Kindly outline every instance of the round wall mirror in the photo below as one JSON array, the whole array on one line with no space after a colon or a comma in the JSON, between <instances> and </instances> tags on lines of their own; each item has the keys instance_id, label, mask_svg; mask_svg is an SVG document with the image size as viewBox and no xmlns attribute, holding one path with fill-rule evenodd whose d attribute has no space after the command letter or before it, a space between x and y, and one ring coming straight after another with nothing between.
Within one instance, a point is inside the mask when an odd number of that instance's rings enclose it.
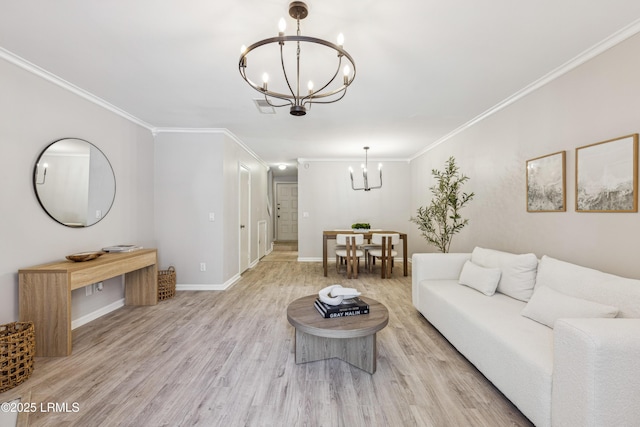
<instances>
[{"instance_id":1,"label":"round wall mirror","mask_svg":"<svg viewBox=\"0 0 640 427\"><path fill-rule=\"evenodd\" d=\"M109 211L114 201L116 184L113 170L107 158L97 147L85 140L70 138L65 138L52 143L43 150L36 163L34 170L33 183L36 195L40 204L48 215L56 221L66 226L73 227L88 227L100 221Z\"/></svg>"}]
</instances>

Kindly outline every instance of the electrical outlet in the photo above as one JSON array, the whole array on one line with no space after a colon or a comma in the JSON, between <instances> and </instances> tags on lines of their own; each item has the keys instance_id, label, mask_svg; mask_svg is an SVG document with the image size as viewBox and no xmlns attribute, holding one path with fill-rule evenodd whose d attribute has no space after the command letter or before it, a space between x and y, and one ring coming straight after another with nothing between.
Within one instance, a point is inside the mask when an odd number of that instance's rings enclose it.
<instances>
[{"instance_id":1,"label":"electrical outlet","mask_svg":"<svg viewBox=\"0 0 640 427\"><path fill-rule=\"evenodd\" d=\"M93 294L93 284L85 286L86 297L87 296L89 296Z\"/></svg>"},{"instance_id":2,"label":"electrical outlet","mask_svg":"<svg viewBox=\"0 0 640 427\"><path fill-rule=\"evenodd\" d=\"M200 262L200 271L202 272L206 271L206 263L202 262L201 264Z\"/></svg>"},{"instance_id":3,"label":"electrical outlet","mask_svg":"<svg viewBox=\"0 0 640 427\"><path fill-rule=\"evenodd\" d=\"M211 222L215 221L215 213L211 212L209 214L209 221Z\"/></svg>"},{"instance_id":4,"label":"electrical outlet","mask_svg":"<svg viewBox=\"0 0 640 427\"><path fill-rule=\"evenodd\" d=\"M100 292L103 291L103 282L98 282L100 283L95 284L96 290Z\"/></svg>"}]
</instances>

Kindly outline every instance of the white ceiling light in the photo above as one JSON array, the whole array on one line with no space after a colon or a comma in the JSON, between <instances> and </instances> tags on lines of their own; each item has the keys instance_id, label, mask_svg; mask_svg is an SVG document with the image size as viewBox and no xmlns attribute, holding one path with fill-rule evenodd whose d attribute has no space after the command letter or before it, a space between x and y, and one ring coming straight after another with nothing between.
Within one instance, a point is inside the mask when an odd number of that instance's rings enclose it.
<instances>
[{"instance_id":1,"label":"white ceiling light","mask_svg":"<svg viewBox=\"0 0 640 427\"><path fill-rule=\"evenodd\" d=\"M284 170L288 167L284 164L280 164L278 167L279 170Z\"/></svg>"},{"instance_id":2,"label":"white ceiling light","mask_svg":"<svg viewBox=\"0 0 640 427\"><path fill-rule=\"evenodd\" d=\"M248 47L242 46L239 64L239 71L244 80L257 91L264 94L266 103L273 107L279 107L290 106L290 114L297 116L306 115L307 106L316 103L333 103L343 98L349 85L353 82L356 72L355 62L352 58L343 48L344 36L339 33L337 45L322 39L300 35L300 20L306 18L308 14L308 8L306 4L300 1L295 1L289 4L289 15L297 21L297 32L295 36L286 36L284 32L286 28L286 23L283 17L279 23L279 32L277 37L268 38L257 42ZM337 66L334 75L321 76L322 85L316 90L313 81L308 82L306 92L301 92L300 82L301 78L301 62L303 46L308 46L313 43L331 49L337 53ZM269 89L270 75L266 72L262 73L262 85L256 84L247 76L248 62L248 54L255 49L274 43L278 43L280 47L280 63L282 67L283 79L280 80L280 88L275 83L276 90ZM287 72L284 46L289 42L295 43L295 80L291 80ZM342 70L342 79L336 79ZM274 99L285 101L285 103L280 103Z\"/></svg>"}]
</instances>

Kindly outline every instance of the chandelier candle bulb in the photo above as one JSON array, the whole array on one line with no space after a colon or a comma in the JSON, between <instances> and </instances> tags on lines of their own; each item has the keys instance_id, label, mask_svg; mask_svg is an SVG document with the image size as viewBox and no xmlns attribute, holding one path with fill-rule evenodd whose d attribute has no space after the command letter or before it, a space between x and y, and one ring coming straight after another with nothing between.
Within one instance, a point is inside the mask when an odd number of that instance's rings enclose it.
<instances>
[{"instance_id":1,"label":"chandelier candle bulb","mask_svg":"<svg viewBox=\"0 0 640 427\"><path fill-rule=\"evenodd\" d=\"M338 37L337 38L337 43L340 48L343 48L344 42L344 37L343 33L339 33Z\"/></svg>"},{"instance_id":2,"label":"chandelier candle bulb","mask_svg":"<svg viewBox=\"0 0 640 427\"><path fill-rule=\"evenodd\" d=\"M286 29L286 22L284 18L280 18L278 25L279 31L279 36L284 36L284 33Z\"/></svg>"},{"instance_id":3,"label":"chandelier candle bulb","mask_svg":"<svg viewBox=\"0 0 640 427\"><path fill-rule=\"evenodd\" d=\"M309 95L312 95L314 86L312 81L309 81L308 83L308 87Z\"/></svg>"}]
</instances>

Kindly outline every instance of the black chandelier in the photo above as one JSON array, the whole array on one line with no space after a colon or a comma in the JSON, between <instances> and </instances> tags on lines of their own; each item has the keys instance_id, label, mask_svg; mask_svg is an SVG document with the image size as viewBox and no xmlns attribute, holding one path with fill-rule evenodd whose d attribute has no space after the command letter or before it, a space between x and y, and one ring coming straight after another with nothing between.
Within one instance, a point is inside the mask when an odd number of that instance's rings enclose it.
<instances>
[{"instance_id":1,"label":"black chandelier","mask_svg":"<svg viewBox=\"0 0 640 427\"><path fill-rule=\"evenodd\" d=\"M290 114L297 116L305 116L308 107L315 103L332 103L340 100L345 96L347 88L354 80L356 73L355 61L343 48L344 38L341 33L336 44L315 37L302 36L300 32L300 21L308 16L308 7L304 2L296 1L289 4L289 15L297 21L297 34L290 36L284 34L286 23L283 18L279 21L279 36L261 40L247 47L242 46L239 64L239 71L244 80L253 88L264 95L266 103L273 107L279 107L290 106ZM337 67L335 73L318 89L314 89L314 84L309 80L306 94L302 93L300 87L302 47L310 44L320 45L333 50L337 53ZM274 43L278 43L280 47L280 61L287 89L283 84L279 91L269 90L268 85L269 77L267 73L263 73L261 85L254 83L247 75L248 54L258 48ZM296 43L295 63L296 67L295 80L292 82L285 66L285 56L284 47L287 42ZM344 75L341 80L337 78L342 69ZM285 103L278 103L275 99L285 101Z\"/></svg>"}]
</instances>

